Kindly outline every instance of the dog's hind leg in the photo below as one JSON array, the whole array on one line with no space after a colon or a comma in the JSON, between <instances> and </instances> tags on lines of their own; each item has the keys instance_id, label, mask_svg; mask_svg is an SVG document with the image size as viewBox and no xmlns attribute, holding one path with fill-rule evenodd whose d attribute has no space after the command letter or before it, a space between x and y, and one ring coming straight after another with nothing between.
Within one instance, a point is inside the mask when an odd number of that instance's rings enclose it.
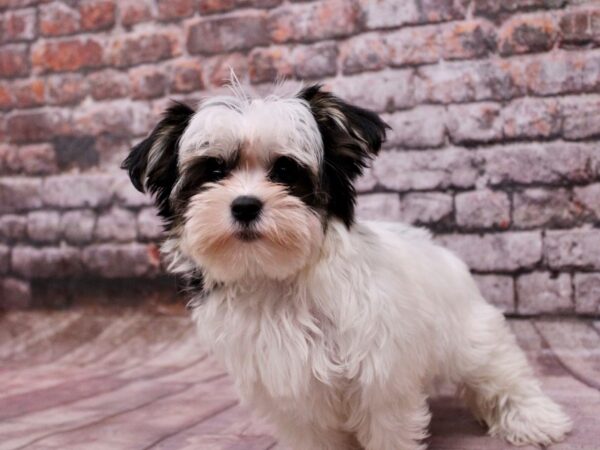
<instances>
[{"instance_id":1,"label":"dog's hind leg","mask_svg":"<svg viewBox=\"0 0 600 450\"><path fill-rule=\"evenodd\" d=\"M523 352L518 346L515 338L501 313L489 304L481 303L476 306L467 327L466 341L459 351L462 365L463 397L477 418L489 426L489 434L501 437L515 445L535 444L546 445L562 440L572 427L571 421L556 403L543 393L538 382L535 378Z\"/></svg>"}]
</instances>

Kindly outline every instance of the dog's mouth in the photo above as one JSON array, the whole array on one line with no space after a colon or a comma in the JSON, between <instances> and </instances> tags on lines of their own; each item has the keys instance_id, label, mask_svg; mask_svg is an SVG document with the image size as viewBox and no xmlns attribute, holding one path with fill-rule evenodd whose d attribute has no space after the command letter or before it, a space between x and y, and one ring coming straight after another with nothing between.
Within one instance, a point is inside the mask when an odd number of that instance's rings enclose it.
<instances>
[{"instance_id":1,"label":"dog's mouth","mask_svg":"<svg viewBox=\"0 0 600 450\"><path fill-rule=\"evenodd\" d=\"M240 230L235 233L236 238L244 242L251 242L260 239L261 235L258 231L251 229L247 228L243 228L245 229Z\"/></svg>"}]
</instances>

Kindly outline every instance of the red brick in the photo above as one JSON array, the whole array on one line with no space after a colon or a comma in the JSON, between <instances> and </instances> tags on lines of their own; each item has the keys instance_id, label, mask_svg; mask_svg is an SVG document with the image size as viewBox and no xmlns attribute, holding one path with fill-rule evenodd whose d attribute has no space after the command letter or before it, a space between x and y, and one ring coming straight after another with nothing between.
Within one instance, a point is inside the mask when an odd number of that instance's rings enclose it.
<instances>
[{"instance_id":1,"label":"red brick","mask_svg":"<svg viewBox=\"0 0 600 450\"><path fill-rule=\"evenodd\" d=\"M111 63L118 67L124 67L146 63L151 63L170 58L174 55L173 44L169 35L157 33L158 34L129 35L115 39L112 44L110 51L110 59Z\"/></svg>"},{"instance_id":2,"label":"red brick","mask_svg":"<svg viewBox=\"0 0 600 450\"><path fill-rule=\"evenodd\" d=\"M260 8L271 8L280 4L283 0L199 0L199 8L202 14L208 14L227 11L237 8L247 7Z\"/></svg>"},{"instance_id":3,"label":"red brick","mask_svg":"<svg viewBox=\"0 0 600 450\"><path fill-rule=\"evenodd\" d=\"M356 1L340 0L325 0L321 2L290 5L286 5L274 10L269 19L269 29L272 40L278 43L294 41L313 41L350 35L358 31L361 27L362 17L360 9Z\"/></svg>"},{"instance_id":4,"label":"red brick","mask_svg":"<svg viewBox=\"0 0 600 450\"><path fill-rule=\"evenodd\" d=\"M237 14L223 17L205 18L191 25L188 31L187 42L188 51L193 54L213 54L245 49L268 44L269 39L266 27L266 15L262 12L250 12L243 14Z\"/></svg>"},{"instance_id":5,"label":"red brick","mask_svg":"<svg viewBox=\"0 0 600 450\"><path fill-rule=\"evenodd\" d=\"M9 11L1 15L0 16L0 42L4 43L22 41L30 41L36 38L37 34L36 23L36 13L35 9L21 9L23 10Z\"/></svg>"},{"instance_id":6,"label":"red brick","mask_svg":"<svg viewBox=\"0 0 600 450\"><path fill-rule=\"evenodd\" d=\"M200 61L196 59L175 61L170 68L172 75L170 82L170 89L172 92L181 93L197 91L204 88L203 76L202 71L203 67Z\"/></svg>"},{"instance_id":7,"label":"red brick","mask_svg":"<svg viewBox=\"0 0 600 450\"><path fill-rule=\"evenodd\" d=\"M499 50L502 55L506 55L541 52L548 51L553 47L558 35L557 27L553 16L546 14L538 14L536 15L530 15L518 16L504 23L499 33Z\"/></svg>"},{"instance_id":8,"label":"red brick","mask_svg":"<svg viewBox=\"0 0 600 450\"><path fill-rule=\"evenodd\" d=\"M356 212L357 217L367 220L376 220L397 221L401 219L401 206L399 194L395 193L372 193L374 194L362 195L358 197Z\"/></svg>"},{"instance_id":9,"label":"red brick","mask_svg":"<svg viewBox=\"0 0 600 450\"><path fill-rule=\"evenodd\" d=\"M31 145L26 145L14 148L7 157L6 161L6 165L10 173L21 175L46 175L58 172L57 171L56 156L52 145L48 144L33 144Z\"/></svg>"},{"instance_id":10,"label":"red brick","mask_svg":"<svg viewBox=\"0 0 600 450\"><path fill-rule=\"evenodd\" d=\"M106 134L116 137L128 137L146 135L157 122L160 112L153 113L152 109L152 105L147 102L118 102L113 102L108 105L104 103L90 103L75 109L73 112L73 132L77 134L97 137Z\"/></svg>"},{"instance_id":11,"label":"red brick","mask_svg":"<svg viewBox=\"0 0 600 450\"><path fill-rule=\"evenodd\" d=\"M92 97L96 100L101 100L128 97L130 90L130 81L128 75L124 73L109 69L91 74L88 78L88 80Z\"/></svg>"},{"instance_id":12,"label":"red brick","mask_svg":"<svg viewBox=\"0 0 600 450\"><path fill-rule=\"evenodd\" d=\"M484 142L491 142L501 140L503 136L503 124L501 116L501 108L499 104L483 102L485 103L468 104L464 105L452 105L448 107L447 122L447 127L452 143L466 144Z\"/></svg>"},{"instance_id":13,"label":"red brick","mask_svg":"<svg viewBox=\"0 0 600 450\"><path fill-rule=\"evenodd\" d=\"M80 30L80 13L63 2L54 2L40 6L40 31L43 36L57 36L73 34Z\"/></svg>"},{"instance_id":14,"label":"red brick","mask_svg":"<svg viewBox=\"0 0 600 450\"><path fill-rule=\"evenodd\" d=\"M195 0L157 0L158 6L158 17L162 20L170 20L192 16L195 10Z\"/></svg>"},{"instance_id":15,"label":"red brick","mask_svg":"<svg viewBox=\"0 0 600 450\"><path fill-rule=\"evenodd\" d=\"M44 105L46 100L46 83L40 79L33 79L29 80L19 81L13 84L12 89L14 100L14 106L18 108L26 108Z\"/></svg>"},{"instance_id":16,"label":"red brick","mask_svg":"<svg viewBox=\"0 0 600 450\"><path fill-rule=\"evenodd\" d=\"M50 247L38 248L18 246L13 249L12 258L12 268L15 273L26 278L31 279L74 276L82 274L82 264L79 250L74 248L62 246L60 247Z\"/></svg>"},{"instance_id":17,"label":"red brick","mask_svg":"<svg viewBox=\"0 0 600 450\"><path fill-rule=\"evenodd\" d=\"M536 188L534 189L528 189L522 192L515 192L513 196L513 225L520 228L532 228L536 227L555 228L559 228L567 226L573 226L578 218L583 215L584 209L571 200L571 193L564 189L549 190Z\"/></svg>"},{"instance_id":18,"label":"red brick","mask_svg":"<svg viewBox=\"0 0 600 450\"><path fill-rule=\"evenodd\" d=\"M569 274L560 274L556 276L546 272L536 272L523 275L517 278L516 284L518 296L518 312L522 314L535 314L572 312L574 308L572 297L571 279Z\"/></svg>"},{"instance_id":19,"label":"red brick","mask_svg":"<svg viewBox=\"0 0 600 450\"><path fill-rule=\"evenodd\" d=\"M597 183L582 187L576 187L574 190L575 196L574 200L579 207L584 209L587 213L591 215L595 221L600 221L600 183Z\"/></svg>"},{"instance_id":20,"label":"red brick","mask_svg":"<svg viewBox=\"0 0 600 450\"><path fill-rule=\"evenodd\" d=\"M492 228L507 229L511 224L510 213L511 205L507 194L503 192L492 191L488 190L479 190L475 191L462 193L457 194L455 199L456 209L456 222L460 227L468 229L479 229Z\"/></svg>"},{"instance_id":21,"label":"red brick","mask_svg":"<svg viewBox=\"0 0 600 450\"><path fill-rule=\"evenodd\" d=\"M440 30L441 50L441 54L443 58L448 60L459 59L468 59L485 57L496 50L496 36L495 29L489 22L477 20L465 21L454 24L442 26Z\"/></svg>"},{"instance_id":22,"label":"red brick","mask_svg":"<svg viewBox=\"0 0 600 450\"><path fill-rule=\"evenodd\" d=\"M501 17L505 14L519 10L538 9L548 9L557 8L563 5L566 0L505 0L501 1L493 0L474 0L473 11L475 15L484 15L496 19Z\"/></svg>"},{"instance_id":23,"label":"red brick","mask_svg":"<svg viewBox=\"0 0 600 450\"><path fill-rule=\"evenodd\" d=\"M79 9L81 20L81 29L88 31L94 31L110 29L114 26L116 15L116 8L114 0L84 0L79 3Z\"/></svg>"},{"instance_id":24,"label":"red brick","mask_svg":"<svg viewBox=\"0 0 600 450\"><path fill-rule=\"evenodd\" d=\"M402 148L432 148L441 146L445 142L446 124L446 113L444 107L428 106L420 106L412 110L398 112L384 118L392 128L389 130L387 143L391 146Z\"/></svg>"},{"instance_id":25,"label":"red brick","mask_svg":"<svg viewBox=\"0 0 600 450\"><path fill-rule=\"evenodd\" d=\"M420 3L421 12L423 20L429 22L435 22L461 19L465 18L469 2L468 0L421 0Z\"/></svg>"},{"instance_id":26,"label":"red brick","mask_svg":"<svg viewBox=\"0 0 600 450\"><path fill-rule=\"evenodd\" d=\"M153 16L152 9L152 4L151 0L119 0L118 4L120 11L121 23L126 27L130 27L138 23L139 23L151 20Z\"/></svg>"},{"instance_id":27,"label":"red brick","mask_svg":"<svg viewBox=\"0 0 600 450\"><path fill-rule=\"evenodd\" d=\"M43 110L45 111L27 112L17 112L9 117L7 123L7 132L9 137L12 142L22 143L31 142L42 142L47 141L57 134L65 130L69 126L68 120L63 112L51 110Z\"/></svg>"},{"instance_id":28,"label":"red brick","mask_svg":"<svg viewBox=\"0 0 600 450\"><path fill-rule=\"evenodd\" d=\"M440 37L440 28L437 26L425 26L423 27L415 27L405 28L387 35L385 39L389 46L390 50L390 61L392 66L416 65L434 62L441 58L441 49L439 41Z\"/></svg>"},{"instance_id":29,"label":"red brick","mask_svg":"<svg viewBox=\"0 0 600 450\"><path fill-rule=\"evenodd\" d=\"M549 266L554 269L567 268L573 267L587 269L592 269L596 270L600 269L600 234L600 230L596 229L583 229L578 229L554 231L554 230L547 231L545 239L545 257Z\"/></svg>"},{"instance_id":30,"label":"red brick","mask_svg":"<svg viewBox=\"0 0 600 450\"><path fill-rule=\"evenodd\" d=\"M418 2L414 0L398 1L392 2L388 0L360 0L359 4L364 15L367 28L374 29L394 27L398 27L406 24L419 23L421 19Z\"/></svg>"},{"instance_id":31,"label":"red brick","mask_svg":"<svg viewBox=\"0 0 600 450\"><path fill-rule=\"evenodd\" d=\"M325 42L309 46L300 46L295 48L292 55L292 61L294 61L295 68L294 72L297 78L302 79L307 79L318 78L335 75L337 68L337 47L335 43L331 42Z\"/></svg>"},{"instance_id":32,"label":"red brick","mask_svg":"<svg viewBox=\"0 0 600 450\"><path fill-rule=\"evenodd\" d=\"M280 46L273 46L266 48L259 48L255 49L250 53L249 60L249 76L252 83L274 82L279 77L291 77L294 73L293 63L291 59L291 53L289 48Z\"/></svg>"},{"instance_id":33,"label":"red brick","mask_svg":"<svg viewBox=\"0 0 600 450\"><path fill-rule=\"evenodd\" d=\"M513 101L502 112L504 136L508 139L519 139L550 138L558 136L560 134L562 123L562 118L558 102L554 99L547 99L525 98Z\"/></svg>"},{"instance_id":34,"label":"red brick","mask_svg":"<svg viewBox=\"0 0 600 450\"><path fill-rule=\"evenodd\" d=\"M0 78L9 78L27 75L29 72L29 53L28 48L24 45L11 45L0 48Z\"/></svg>"},{"instance_id":35,"label":"red brick","mask_svg":"<svg viewBox=\"0 0 600 450\"><path fill-rule=\"evenodd\" d=\"M340 44L340 56L342 68L344 74L351 74L361 72L367 70L379 70L385 67L389 63L390 48L379 34L367 34L354 37Z\"/></svg>"},{"instance_id":36,"label":"red brick","mask_svg":"<svg viewBox=\"0 0 600 450\"><path fill-rule=\"evenodd\" d=\"M210 83L216 86L223 86L229 82L230 74L231 70L243 79L248 72L248 62L246 56L240 53L234 53L226 55L222 55L211 58L208 63L206 73Z\"/></svg>"},{"instance_id":37,"label":"red brick","mask_svg":"<svg viewBox=\"0 0 600 450\"><path fill-rule=\"evenodd\" d=\"M584 10L582 11L575 11L565 14L560 21L561 44L572 45L583 45L591 42L600 43L600 10Z\"/></svg>"},{"instance_id":38,"label":"red brick","mask_svg":"<svg viewBox=\"0 0 600 450\"><path fill-rule=\"evenodd\" d=\"M52 76L47 79L47 99L49 104L54 105L72 105L80 103L87 95L89 87L86 79L84 76L77 74L66 74L62 75Z\"/></svg>"},{"instance_id":39,"label":"red brick","mask_svg":"<svg viewBox=\"0 0 600 450\"><path fill-rule=\"evenodd\" d=\"M165 94L168 82L167 77L163 70L150 66L143 66L131 70L130 75L132 90L132 99L149 99L163 96Z\"/></svg>"},{"instance_id":40,"label":"red brick","mask_svg":"<svg viewBox=\"0 0 600 450\"><path fill-rule=\"evenodd\" d=\"M56 72L73 71L90 68L95 68L103 65L103 47L101 43L94 39L89 38L84 40L75 39L58 41L47 41L39 42L33 47L32 54L32 62L34 66L42 70Z\"/></svg>"},{"instance_id":41,"label":"red brick","mask_svg":"<svg viewBox=\"0 0 600 450\"><path fill-rule=\"evenodd\" d=\"M14 85L10 86L4 83L0 85L0 110L10 109L14 106L14 101L12 93L14 90Z\"/></svg>"}]
</instances>

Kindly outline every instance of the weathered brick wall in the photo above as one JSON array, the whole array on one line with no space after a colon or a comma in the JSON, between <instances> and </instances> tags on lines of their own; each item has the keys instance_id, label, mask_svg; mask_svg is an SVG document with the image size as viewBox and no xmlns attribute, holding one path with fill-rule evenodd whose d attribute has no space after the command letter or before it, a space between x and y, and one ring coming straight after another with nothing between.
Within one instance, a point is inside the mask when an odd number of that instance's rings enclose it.
<instances>
[{"instance_id":1,"label":"weathered brick wall","mask_svg":"<svg viewBox=\"0 0 600 450\"><path fill-rule=\"evenodd\" d=\"M114 302L151 292L172 292L172 284L162 278L155 245L161 229L147 198L136 193L118 167L128 148L149 130L170 98L192 102L219 89L231 65L242 79L254 85L267 85L278 76L323 81L345 98L381 112L393 127L387 148L361 183L360 216L406 221L431 227L441 242L460 253L471 266L489 298L512 314L600 314L600 62L600 3L594 0L330 0L299 2L288 0L0 0L0 304L20 306L77 302L92 297Z\"/></svg>"}]
</instances>

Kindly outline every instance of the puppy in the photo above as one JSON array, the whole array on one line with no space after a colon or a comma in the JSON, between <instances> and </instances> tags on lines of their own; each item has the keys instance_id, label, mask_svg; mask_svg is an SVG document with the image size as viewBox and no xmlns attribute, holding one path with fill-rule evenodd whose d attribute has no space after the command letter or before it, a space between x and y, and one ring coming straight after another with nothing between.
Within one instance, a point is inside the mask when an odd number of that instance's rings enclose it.
<instances>
[{"instance_id":1,"label":"puppy","mask_svg":"<svg viewBox=\"0 0 600 450\"><path fill-rule=\"evenodd\" d=\"M430 415L427 404L427 388L434 378L443 377L461 386L460 392L475 415L490 431L514 444L548 444L562 440L572 423L556 404L543 393L500 312L484 301L467 268L455 255L434 243L426 231L399 224L355 221L355 180L380 149L388 127L375 113L346 103L315 84L292 94L250 99L238 85L232 95L207 99L196 110L179 103L169 108L150 136L134 148L123 164L137 190L151 192L168 234L162 250L170 271L185 279L192 295L193 318L199 331L232 375L243 399L274 424L281 439L296 450L354 449L381 450L424 449Z\"/></svg>"}]
</instances>

